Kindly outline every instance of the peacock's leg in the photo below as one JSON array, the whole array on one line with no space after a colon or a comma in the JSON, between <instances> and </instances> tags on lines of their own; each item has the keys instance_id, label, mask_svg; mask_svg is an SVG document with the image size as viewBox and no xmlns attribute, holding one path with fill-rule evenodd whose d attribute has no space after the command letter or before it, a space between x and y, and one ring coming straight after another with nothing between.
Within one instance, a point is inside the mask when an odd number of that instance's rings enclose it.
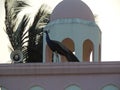
<instances>
[{"instance_id":1,"label":"peacock's leg","mask_svg":"<svg viewBox=\"0 0 120 90\"><path fill-rule=\"evenodd\" d=\"M52 52L52 62L54 62L54 52Z\"/></svg>"},{"instance_id":2,"label":"peacock's leg","mask_svg":"<svg viewBox=\"0 0 120 90\"><path fill-rule=\"evenodd\" d=\"M58 53L57 52L53 52L52 55L52 62L60 62L60 58Z\"/></svg>"},{"instance_id":3,"label":"peacock's leg","mask_svg":"<svg viewBox=\"0 0 120 90\"><path fill-rule=\"evenodd\" d=\"M56 62L60 62L60 57L58 53L56 51Z\"/></svg>"}]
</instances>

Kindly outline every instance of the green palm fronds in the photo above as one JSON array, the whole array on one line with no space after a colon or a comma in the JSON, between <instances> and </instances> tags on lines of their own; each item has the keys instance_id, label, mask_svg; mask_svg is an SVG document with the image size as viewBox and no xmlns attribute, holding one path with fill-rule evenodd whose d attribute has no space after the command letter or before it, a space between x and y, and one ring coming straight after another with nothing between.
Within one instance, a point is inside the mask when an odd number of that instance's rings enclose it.
<instances>
[{"instance_id":1,"label":"green palm fronds","mask_svg":"<svg viewBox=\"0 0 120 90\"><path fill-rule=\"evenodd\" d=\"M34 41L35 41L35 39L37 34L41 33L42 31L41 28L43 28L47 24L47 22L44 22L44 20L48 18L48 12L45 9L46 6L45 5L42 5L38 11L34 18L33 24L30 26L30 28L29 28L29 34L31 39L29 39L31 41L34 42L33 45L35 45L35 42ZM37 27L38 24L39 26ZM39 28L38 30L37 28ZM40 24L40 25L39 25ZM32 40L33 39L33 40Z\"/></svg>"},{"instance_id":2,"label":"green palm fronds","mask_svg":"<svg viewBox=\"0 0 120 90\"><path fill-rule=\"evenodd\" d=\"M29 6L31 6L24 1L23 3L23 1L19 1L17 0L14 4L14 10L16 14L17 14L22 11L23 8L24 10L24 7Z\"/></svg>"},{"instance_id":3,"label":"green palm fronds","mask_svg":"<svg viewBox=\"0 0 120 90\"><path fill-rule=\"evenodd\" d=\"M35 16L32 24L29 29L29 34L28 49L28 58L27 62L42 62L42 52L41 54L42 50L42 47L43 49L42 44L42 38L43 38L42 34L40 34L43 30L43 29L48 22L47 20L49 20L49 15L50 15L46 9L45 10L46 6L47 5L42 5Z\"/></svg>"},{"instance_id":4,"label":"green palm fronds","mask_svg":"<svg viewBox=\"0 0 120 90\"><path fill-rule=\"evenodd\" d=\"M18 52L18 54L22 55L23 53L23 58L25 62L42 62L42 56L43 40L42 42L43 37L41 33L42 33L42 31L45 26L49 21L49 15L50 15L48 11L46 9L47 6L46 5L42 5L36 14L33 21L32 25L27 29L26 27L27 27L30 20L29 16L25 15L23 17L18 24L18 19L17 15L21 12L24 7L29 6L28 4L22 1L17 1L13 3L14 4L9 7L9 0L5 0L5 18L6 32L9 38L10 42L12 46L13 51L16 51L11 54L16 54L15 59L16 58L17 58L16 60L18 59L18 55L16 53ZM21 52L22 54L20 54ZM13 56L12 58L14 58Z\"/></svg>"},{"instance_id":5,"label":"green palm fronds","mask_svg":"<svg viewBox=\"0 0 120 90\"><path fill-rule=\"evenodd\" d=\"M14 41L15 45L15 49L20 48L18 49L22 50L21 46L22 48L25 42L24 41L25 36L24 38L23 36L24 32L28 22L28 18L25 14L21 21L16 30L13 34Z\"/></svg>"},{"instance_id":6,"label":"green palm fronds","mask_svg":"<svg viewBox=\"0 0 120 90\"><path fill-rule=\"evenodd\" d=\"M13 16L11 11L13 10L9 9L7 0L5 2L5 15L6 13L5 18L5 22L6 28L6 32L8 36L12 46L13 47L14 47L14 43L13 40L14 42L13 37L13 32L15 25L13 24L14 20L13 22ZM13 49L14 49L15 48L13 48Z\"/></svg>"},{"instance_id":7,"label":"green palm fronds","mask_svg":"<svg viewBox=\"0 0 120 90\"><path fill-rule=\"evenodd\" d=\"M5 18L6 32L9 38L10 42L12 46L13 51L18 50L22 51L25 59L27 56L26 52L27 54L27 48L25 46L26 40L25 42L26 35L25 33L24 37L25 36L24 38L23 35L25 31L27 25L29 21L28 16L24 15L22 19L18 25L18 26L16 25L17 21L17 14L19 14L13 11L15 10L14 7L9 7L8 3L11 3L7 0L5 2ZM20 6L19 3L19 1L15 7L17 8L17 5L19 7ZM26 3L25 5L27 5ZM17 26L17 28L15 27Z\"/></svg>"}]
</instances>

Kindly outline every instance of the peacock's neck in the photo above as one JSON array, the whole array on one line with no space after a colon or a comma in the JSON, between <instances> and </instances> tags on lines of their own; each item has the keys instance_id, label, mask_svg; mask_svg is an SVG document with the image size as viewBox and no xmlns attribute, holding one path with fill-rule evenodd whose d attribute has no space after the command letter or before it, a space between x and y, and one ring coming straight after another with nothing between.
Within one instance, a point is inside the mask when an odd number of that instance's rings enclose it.
<instances>
[{"instance_id":1,"label":"peacock's neck","mask_svg":"<svg viewBox=\"0 0 120 90\"><path fill-rule=\"evenodd\" d=\"M50 38L47 32L46 35L46 40L49 41L50 41Z\"/></svg>"}]
</instances>

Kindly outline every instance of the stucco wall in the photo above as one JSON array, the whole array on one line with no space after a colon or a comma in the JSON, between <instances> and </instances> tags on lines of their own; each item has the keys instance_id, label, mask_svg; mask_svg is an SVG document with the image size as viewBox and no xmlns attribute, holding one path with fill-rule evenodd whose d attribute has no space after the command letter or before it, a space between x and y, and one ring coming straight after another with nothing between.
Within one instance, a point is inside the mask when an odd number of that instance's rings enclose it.
<instances>
[{"instance_id":1,"label":"stucco wall","mask_svg":"<svg viewBox=\"0 0 120 90\"><path fill-rule=\"evenodd\" d=\"M63 90L67 87L71 85L75 85L81 88L81 90L100 90L107 85L114 85L118 88L120 89L120 62L111 62L93 63L70 63L66 62L68 63L36 63L18 64L1 64L0 67L0 86L4 87L8 90L30 90L31 87L35 86L39 86L43 88L45 89L43 90Z\"/></svg>"}]
</instances>

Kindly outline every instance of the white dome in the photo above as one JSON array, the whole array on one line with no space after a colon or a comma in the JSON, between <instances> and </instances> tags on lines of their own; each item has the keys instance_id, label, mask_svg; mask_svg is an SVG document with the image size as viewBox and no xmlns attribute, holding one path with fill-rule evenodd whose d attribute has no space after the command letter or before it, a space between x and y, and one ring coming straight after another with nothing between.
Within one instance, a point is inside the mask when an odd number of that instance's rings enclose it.
<instances>
[{"instance_id":1,"label":"white dome","mask_svg":"<svg viewBox=\"0 0 120 90\"><path fill-rule=\"evenodd\" d=\"M83 2L80 0L64 0L58 4L54 9L50 17L51 21L58 19L65 18L79 18L84 20L95 21L94 18L94 16L92 12L88 6Z\"/></svg>"}]
</instances>

